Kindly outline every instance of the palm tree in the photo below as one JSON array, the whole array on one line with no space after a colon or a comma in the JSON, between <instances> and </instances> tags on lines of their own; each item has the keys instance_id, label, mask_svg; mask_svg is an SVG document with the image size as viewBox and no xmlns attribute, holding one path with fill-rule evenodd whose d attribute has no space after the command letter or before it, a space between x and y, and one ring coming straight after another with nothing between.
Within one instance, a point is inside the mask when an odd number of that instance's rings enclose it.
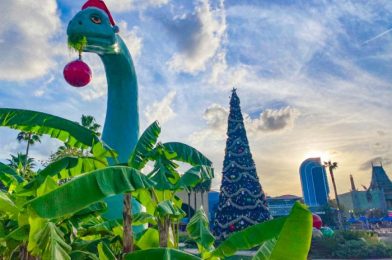
<instances>
[{"instance_id":1,"label":"palm tree","mask_svg":"<svg viewBox=\"0 0 392 260\"><path fill-rule=\"evenodd\" d=\"M24 179L29 180L33 177L34 173L33 169L35 166L34 159L32 158L28 158L25 154L19 153L15 156L16 155L11 155L11 159L8 159L8 166L9 166L14 169L18 174L24 178Z\"/></svg>"},{"instance_id":2,"label":"palm tree","mask_svg":"<svg viewBox=\"0 0 392 260\"><path fill-rule=\"evenodd\" d=\"M65 157L70 156L80 157L85 155L85 152L81 149L69 146L68 144L63 144L65 145L60 146L56 152L52 154L51 155L49 159L49 163L53 162ZM80 122L80 125L94 132L98 136L102 135L101 134L98 130L102 126L95 122L96 121L94 117L89 115L82 115Z\"/></svg>"},{"instance_id":3,"label":"palm tree","mask_svg":"<svg viewBox=\"0 0 392 260\"><path fill-rule=\"evenodd\" d=\"M90 130L95 132L97 136L100 136L102 134L99 132L98 131L101 126L101 125L98 124L93 116L89 115L82 115L81 120L81 125L89 129Z\"/></svg>"},{"instance_id":4,"label":"palm tree","mask_svg":"<svg viewBox=\"0 0 392 260\"><path fill-rule=\"evenodd\" d=\"M30 146L31 146L37 143L38 141L40 144L42 135L38 134L33 134L32 132L28 132L20 131L17 136L17 140L20 142L27 142L26 152L25 153L26 157L28 157L29 151Z\"/></svg>"},{"instance_id":5,"label":"palm tree","mask_svg":"<svg viewBox=\"0 0 392 260\"><path fill-rule=\"evenodd\" d=\"M329 161L328 162L324 162L324 167L327 168L328 168L331 178L334 190L335 197L338 211L339 224L340 228L342 228L341 215L340 209L341 209L337 192L337 190L334 175L333 171L338 167L338 163L337 162L333 162Z\"/></svg>"}]
</instances>

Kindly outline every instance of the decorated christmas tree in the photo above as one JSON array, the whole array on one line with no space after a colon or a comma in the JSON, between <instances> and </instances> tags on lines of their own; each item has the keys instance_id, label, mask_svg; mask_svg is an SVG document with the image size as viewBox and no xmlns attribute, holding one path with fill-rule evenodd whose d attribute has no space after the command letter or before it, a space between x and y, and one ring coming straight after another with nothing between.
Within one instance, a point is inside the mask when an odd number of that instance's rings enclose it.
<instances>
[{"instance_id":1,"label":"decorated christmas tree","mask_svg":"<svg viewBox=\"0 0 392 260\"><path fill-rule=\"evenodd\" d=\"M228 121L228 128L222 179L219 200L219 204L216 212L214 224L214 233L218 239L224 239L231 233L241 230L247 227L264 221L270 219L270 214L267 205L266 199L257 175L255 166L249 146L240 106L240 100L236 93L236 89L233 89L230 104L230 111Z\"/></svg>"}]
</instances>

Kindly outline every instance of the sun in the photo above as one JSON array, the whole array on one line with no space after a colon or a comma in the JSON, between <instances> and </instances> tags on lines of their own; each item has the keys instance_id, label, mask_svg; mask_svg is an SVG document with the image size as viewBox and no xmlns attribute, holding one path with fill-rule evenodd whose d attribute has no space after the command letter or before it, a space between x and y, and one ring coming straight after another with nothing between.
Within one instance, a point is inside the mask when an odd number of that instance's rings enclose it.
<instances>
[{"instance_id":1,"label":"sun","mask_svg":"<svg viewBox=\"0 0 392 260\"><path fill-rule=\"evenodd\" d=\"M326 151L314 150L310 150L304 154L305 159L310 158L320 158L322 162L330 160L330 154Z\"/></svg>"}]
</instances>

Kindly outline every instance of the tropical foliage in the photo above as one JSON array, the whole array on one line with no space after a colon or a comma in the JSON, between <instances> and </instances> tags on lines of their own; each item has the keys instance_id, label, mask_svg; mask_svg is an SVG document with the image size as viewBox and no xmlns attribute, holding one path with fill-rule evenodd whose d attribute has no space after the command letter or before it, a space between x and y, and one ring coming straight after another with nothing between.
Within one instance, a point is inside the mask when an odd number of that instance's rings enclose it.
<instances>
[{"instance_id":1,"label":"tropical foliage","mask_svg":"<svg viewBox=\"0 0 392 260\"><path fill-rule=\"evenodd\" d=\"M88 153L67 155L56 158L43 168L31 175L27 176L18 171L20 163L8 165L0 164L0 256L7 259L113 259L117 258L134 259L217 259L232 255L238 250L260 247L256 259L282 259L293 253L297 259L305 259L309 248L311 229L311 214L302 205L296 205L289 217L274 220L253 226L230 237L215 248L215 239L209 230L208 218L202 209L198 210L187 226L187 232L197 245L200 253L197 257L179 250L179 223L185 214L181 209L182 201L177 195L179 191L192 189L201 183L209 182L213 177L212 162L196 149L185 144L176 142L162 143L158 141L161 129L157 122L152 123L141 136L129 160L127 165L108 166L107 157L116 157L116 153L100 140L96 131L59 117L33 111L9 109L0 109L0 125L35 134L48 135L63 141L68 148L83 149ZM103 199L116 194L124 194L123 220L106 220L101 214L107 210L107 206ZM136 198L147 210L134 215L131 214L131 198ZM134 233L132 226L145 226L142 232Z\"/></svg>"}]
</instances>

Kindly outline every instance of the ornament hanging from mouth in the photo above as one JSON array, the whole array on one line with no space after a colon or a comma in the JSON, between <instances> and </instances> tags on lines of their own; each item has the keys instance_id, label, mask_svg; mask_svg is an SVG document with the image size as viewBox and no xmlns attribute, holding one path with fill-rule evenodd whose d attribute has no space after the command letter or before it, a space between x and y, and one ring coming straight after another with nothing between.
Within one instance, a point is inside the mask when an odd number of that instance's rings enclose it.
<instances>
[{"instance_id":1,"label":"ornament hanging from mouth","mask_svg":"<svg viewBox=\"0 0 392 260\"><path fill-rule=\"evenodd\" d=\"M63 74L65 79L71 86L80 88L86 86L91 81L92 77L92 72L88 65L79 58L79 59L76 60L71 62L66 65L63 71Z\"/></svg>"}]
</instances>

